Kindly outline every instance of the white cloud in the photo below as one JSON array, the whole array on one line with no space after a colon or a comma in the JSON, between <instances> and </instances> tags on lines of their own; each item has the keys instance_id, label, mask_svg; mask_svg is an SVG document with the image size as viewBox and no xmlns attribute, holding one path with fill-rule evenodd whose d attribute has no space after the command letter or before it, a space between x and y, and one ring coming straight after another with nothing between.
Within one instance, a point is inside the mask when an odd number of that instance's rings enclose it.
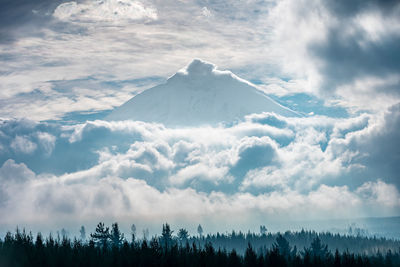
<instances>
[{"instance_id":1,"label":"white cloud","mask_svg":"<svg viewBox=\"0 0 400 267\"><path fill-rule=\"evenodd\" d=\"M37 144L31 141L29 137L27 136L16 136L12 142L11 142L10 146L14 151L18 153L31 154L36 150L37 146Z\"/></svg>"},{"instance_id":2,"label":"white cloud","mask_svg":"<svg viewBox=\"0 0 400 267\"><path fill-rule=\"evenodd\" d=\"M227 166L219 167L211 165L211 166L204 163L196 163L196 164L185 167L180 170L174 175L169 178L172 185L177 185L177 186L185 184L188 181L198 178L208 181L212 184L217 184L222 181L229 181L233 178L227 175L229 169ZM195 186L195 183L191 185Z\"/></svg>"},{"instance_id":3,"label":"white cloud","mask_svg":"<svg viewBox=\"0 0 400 267\"><path fill-rule=\"evenodd\" d=\"M9 215L1 218L0 225L41 223L42 227L58 225L72 225L77 228L76 221L94 224L99 220L113 221L117 220L123 224L134 222L159 224L166 221L174 221L179 218L192 224L200 222L225 222L229 218L228 224L233 227L242 226L243 218L254 218L258 224L272 217L276 220L301 219L307 213L307 219L324 218L341 218L351 216L360 216L371 215L368 211L369 207L379 205L388 212L395 212L399 207L398 198L398 191L390 185L380 182L376 183L381 187L390 189L391 194L386 196L385 200L365 197L365 186L351 192L346 186L338 187L322 186L308 193L301 193L290 190L253 195L249 193L242 193L226 194L221 192L201 193L189 188L182 189L170 188L164 191L160 191L140 180L131 178L127 179L122 179L112 176L99 177L93 172L89 178L76 180L75 174L71 174L66 177L39 177L35 180L27 182L14 191L8 190L10 199L0 208Z\"/></svg>"},{"instance_id":4,"label":"white cloud","mask_svg":"<svg viewBox=\"0 0 400 267\"><path fill-rule=\"evenodd\" d=\"M230 217L233 228L244 223L243 218L252 219L259 224L269 218L279 220L335 218L369 216L396 216L400 207L398 187L386 177L398 177L393 174L363 178L369 171L368 164L364 171L353 171L359 147L353 145L356 140L375 140L377 132L392 132L387 126L396 121L396 108L385 115L379 116L362 114L356 118L340 119L322 117L286 118L267 113L248 116L244 121L231 126L173 129L157 124L130 121L110 122L97 120L76 125L50 126L42 123L34 124L12 121L5 122L0 126L2 144L6 152L16 136L25 136L38 144L33 154L24 154L23 163L18 164L7 158L0 171L1 181L11 181L1 186L2 195L0 211L11 215L0 219L1 226L27 223L47 225L50 218L58 218L50 221L56 225L73 225L76 221L94 224L93 219L109 221L155 223L182 220L192 223L207 222L222 222ZM31 159L41 156L36 154L41 149L51 152L43 164L63 167L76 156L83 156L79 159L80 169L62 169L61 174L45 174L53 171L39 171L36 175L26 166L44 167Z\"/></svg>"},{"instance_id":5,"label":"white cloud","mask_svg":"<svg viewBox=\"0 0 400 267\"><path fill-rule=\"evenodd\" d=\"M35 174L23 163L18 164L14 160L10 159L8 159L2 166L0 169L0 179L2 183L21 183L34 178Z\"/></svg>"},{"instance_id":6,"label":"white cloud","mask_svg":"<svg viewBox=\"0 0 400 267\"><path fill-rule=\"evenodd\" d=\"M9 158L8 151L16 151L16 140L28 140L37 146L30 154L24 154L14 159L23 161L36 171L60 173L82 171L98 164L97 168L105 174L125 178L132 177L145 180L151 185L160 189L170 186L185 187L189 186L209 192L216 186L217 190L268 191L273 188L298 190L307 192L324 183L331 184L347 184L352 188L365 182L380 177L386 182L397 184L394 174L396 152L389 146L387 152L378 152L385 149L385 137L395 135L396 118L396 111L385 115L362 114L356 117L346 119L318 116L299 118L286 118L267 113L261 114L254 114L231 126L202 127L194 128L167 128L160 124L126 121L113 122L96 120L85 123L45 129L40 125L30 130L23 130L10 133L7 126L3 129L4 133L2 155L3 162ZM75 153L76 149L83 151L69 164L59 164ZM385 168L379 163L383 159L391 168ZM48 165L39 164L35 159L42 158ZM379 143L380 150L373 147ZM26 149L33 146L20 146ZM385 153L383 158L378 153Z\"/></svg>"},{"instance_id":7,"label":"white cloud","mask_svg":"<svg viewBox=\"0 0 400 267\"><path fill-rule=\"evenodd\" d=\"M120 0L106 0L102 1L96 0L94 1L88 1L83 3L69 2L60 4L55 10L53 16L61 20L82 21L88 21L95 22L102 21L117 22L122 20L133 21L148 21L157 20L157 10L152 7L147 7L142 3L138 1Z\"/></svg>"},{"instance_id":8,"label":"white cloud","mask_svg":"<svg viewBox=\"0 0 400 267\"><path fill-rule=\"evenodd\" d=\"M367 182L365 183L357 189L357 193L361 194L369 201L377 205L384 207L395 207L400 205L400 195L397 188L391 184L387 184L380 180L376 182Z\"/></svg>"},{"instance_id":9,"label":"white cloud","mask_svg":"<svg viewBox=\"0 0 400 267\"><path fill-rule=\"evenodd\" d=\"M39 142L40 146L43 148L44 152L46 155L50 155L52 152L55 146L56 137L46 132L38 132L37 135Z\"/></svg>"},{"instance_id":10,"label":"white cloud","mask_svg":"<svg viewBox=\"0 0 400 267\"><path fill-rule=\"evenodd\" d=\"M204 7L203 6L202 11L203 16L207 17L207 18L212 16L212 14L210 10L206 7Z\"/></svg>"}]
</instances>

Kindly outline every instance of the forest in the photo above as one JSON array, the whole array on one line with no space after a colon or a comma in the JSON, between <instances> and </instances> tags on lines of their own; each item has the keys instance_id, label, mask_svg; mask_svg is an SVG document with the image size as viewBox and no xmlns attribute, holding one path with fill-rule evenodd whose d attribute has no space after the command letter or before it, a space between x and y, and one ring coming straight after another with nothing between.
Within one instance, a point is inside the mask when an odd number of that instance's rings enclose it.
<instances>
[{"instance_id":1,"label":"forest","mask_svg":"<svg viewBox=\"0 0 400 267\"><path fill-rule=\"evenodd\" d=\"M175 233L167 223L162 226L161 235L150 238L137 238L135 225L131 225L131 233L126 237L121 231L117 222L108 227L103 223L99 223L94 231L86 239L86 232L83 225L80 230L80 237L69 238L65 233L45 237L40 233L34 236L31 232L17 228L14 233L8 232L0 241L0 266L4 267L23 266L327 266L400 266L400 241L392 239L323 233L302 230L298 232L273 233L267 232L266 226L260 226L260 233L250 233L234 232L227 234L212 234L204 235L201 225L197 226L198 235L191 237L186 229L180 229Z\"/></svg>"}]
</instances>

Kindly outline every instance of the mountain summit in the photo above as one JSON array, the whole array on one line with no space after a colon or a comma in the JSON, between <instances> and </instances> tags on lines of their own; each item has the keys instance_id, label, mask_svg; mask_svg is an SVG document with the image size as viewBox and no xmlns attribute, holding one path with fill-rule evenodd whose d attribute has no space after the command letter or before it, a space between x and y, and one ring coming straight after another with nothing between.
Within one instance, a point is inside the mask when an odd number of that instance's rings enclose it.
<instances>
[{"instance_id":1,"label":"mountain summit","mask_svg":"<svg viewBox=\"0 0 400 267\"><path fill-rule=\"evenodd\" d=\"M282 106L274 101L263 92L249 82L245 81L229 71L224 71L218 70L214 64L197 59L195 59L187 66L168 79L165 84L159 85L144 91L114 110L110 115L105 118L108 120L133 120L162 123L168 126L196 126L208 124L213 125L222 122L231 122L252 113L272 112L285 116L299 116L296 112Z\"/></svg>"}]
</instances>

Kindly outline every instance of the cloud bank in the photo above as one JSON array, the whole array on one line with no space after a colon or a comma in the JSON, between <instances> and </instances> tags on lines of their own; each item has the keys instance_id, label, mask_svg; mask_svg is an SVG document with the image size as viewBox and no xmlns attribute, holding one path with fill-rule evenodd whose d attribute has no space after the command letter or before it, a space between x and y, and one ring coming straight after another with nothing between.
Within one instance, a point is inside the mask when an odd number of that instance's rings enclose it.
<instances>
[{"instance_id":1,"label":"cloud bank","mask_svg":"<svg viewBox=\"0 0 400 267\"><path fill-rule=\"evenodd\" d=\"M8 216L2 218L0 222L3 227L15 224L35 224L55 226L61 224L74 225L75 220L94 224L93 219L110 221L117 220L122 222L161 223L166 220L193 223L202 222L207 225L223 223L227 215L230 219L230 227L245 227L243 216L256 223L290 220L348 218L371 216L397 216L400 206L397 155L392 146L376 146L389 138L398 137L395 125L400 116L397 105L385 112L378 115L362 114L358 117L342 119L317 116L296 118L286 118L270 113L254 114L233 125L195 128L167 128L161 124L127 121L113 122L97 120L80 124L64 125L23 121L3 121L1 127L1 165L0 174L2 195L0 207ZM386 164L371 164L379 160L384 160Z\"/></svg>"}]
</instances>

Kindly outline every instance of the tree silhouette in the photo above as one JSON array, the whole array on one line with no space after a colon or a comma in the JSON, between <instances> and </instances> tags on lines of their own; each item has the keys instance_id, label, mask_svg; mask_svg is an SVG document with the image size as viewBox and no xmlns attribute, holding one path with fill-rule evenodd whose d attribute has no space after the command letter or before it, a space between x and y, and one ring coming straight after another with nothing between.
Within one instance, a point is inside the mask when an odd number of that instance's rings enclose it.
<instances>
[{"instance_id":1,"label":"tree silhouette","mask_svg":"<svg viewBox=\"0 0 400 267\"><path fill-rule=\"evenodd\" d=\"M132 242L134 242L136 237L136 228L135 224L132 224L130 228L131 232L131 238Z\"/></svg>"},{"instance_id":2,"label":"tree silhouette","mask_svg":"<svg viewBox=\"0 0 400 267\"><path fill-rule=\"evenodd\" d=\"M51 234L46 239L39 233L35 238L29 233L17 229L15 234L8 232L2 240L0 236L0 266L11 266L15 267L26 266L34 267L39 266L100 266L135 266L227 266L234 267L257 266L276 266L301 267L305 266L318 267L377 266L388 267L400 266L400 241L381 238L371 238L324 233L318 234L308 231L293 233L288 232L283 235L269 233L265 236L253 233L240 233L208 235L200 239L197 235L187 238L193 245L178 246L168 224L163 225L162 237L153 237L149 242L145 240L130 245L125 239L121 246L122 235L117 223L113 224L110 235L104 224L100 222L90 241L83 243L78 239L71 240L67 237L62 239L54 239ZM360 252L356 253L347 249L338 249L332 254L328 250L327 245L323 245L321 241L328 242L329 238L337 243L332 247L342 245L348 248L364 249ZM112 236L118 237L119 246L102 245L102 237L106 237L107 243L113 240ZM307 240L303 250L297 253L295 243L300 244L299 241ZM364 251L366 242L374 249ZM241 251L229 248L225 249L228 245L237 247ZM167 246L163 245L164 240L168 241ZM386 246L394 249L383 250ZM294 245L292 251L289 243ZM101 245L96 245L95 241ZM269 242L267 246L265 242Z\"/></svg>"},{"instance_id":3,"label":"tree silhouette","mask_svg":"<svg viewBox=\"0 0 400 267\"><path fill-rule=\"evenodd\" d=\"M278 234L278 236L276 239L276 241L273 246L275 248L279 251L280 254L286 257L288 257L291 253L291 248L288 241L280 234Z\"/></svg>"},{"instance_id":4,"label":"tree silhouette","mask_svg":"<svg viewBox=\"0 0 400 267\"><path fill-rule=\"evenodd\" d=\"M80 239L83 241L87 240L86 239L86 231L84 226L82 225L79 232L80 234Z\"/></svg>"},{"instance_id":5,"label":"tree silhouette","mask_svg":"<svg viewBox=\"0 0 400 267\"><path fill-rule=\"evenodd\" d=\"M267 229L265 225L260 225L260 233L262 236L266 235L267 231Z\"/></svg>"},{"instance_id":6,"label":"tree silhouette","mask_svg":"<svg viewBox=\"0 0 400 267\"><path fill-rule=\"evenodd\" d=\"M170 246L171 246L172 240L172 236L173 230L172 232L168 223L164 224L166 225L163 224L162 233L162 243L167 251Z\"/></svg>"},{"instance_id":7,"label":"tree silhouette","mask_svg":"<svg viewBox=\"0 0 400 267\"><path fill-rule=\"evenodd\" d=\"M68 233L66 229L62 228L61 231L61 235L62 239L64 239L68 238Z\"/></svg>"},{"instance_id":8,"label":"tree silhouette","mask_svg":"<svg viewBox=\"0 0 400 267\"><path fill-rule=\"evenodd\" d=\"M244 260L245 266L256 266L257 264L257 256L252 247L250 243L248 243L248 246L246 250Z\"/></svg>"},{"instance_id":9,"label":"tree silhouette","mask_svg":"<svg viewBox=\"0 0 400 267\"><path fill-rule=\"evenodd\" d=\"M322 245L321 242L320 238L317 236L318 237L314 238L311 244L310 251L311 253L314 257L325 258L329 255L328 246L326 245Z\"/></svg>"},{"instance_id":10,"label":"tree silhouette","mask_svg":"<svg viewBox=\"0 0 400 267\"><path fill-rule=\"evenodd\" d=\"M110 237L113 247L120 247L122 244L124 240L124 235L119 229L118 223L113 223L112 226Z\"/></svg>"},{"instance_id":11,"label":"tree silhouette","mask_svg":"<svg viewBox=\"0 0 400 267\"><path fill-rule=\"evenodd\" d=\"M95 233L94 233L90 235L92 239L95 244L96 245L103 248L107 248L109 239L110 239L109 227L105 227L104 223L100 222L96 227Z\"/></svg>"},{"instance_id":12,"label":"tree silhouette","mask_svg":"<svg viewBox=\"0 0 400 267\"><path fill-rule=\"evenodd\" d=\"M201 225L199 223L197 230L198 233L201 239L203 233L203 229Z\"/></svg>"},{"instance_id":13,"label":"tree silhouette","mask_svg":"<svg viewBox=\"0 0 400 267\"><path fill-rule=\"evenodd\" d=\"M143 229L143 239L146 240L149 238L149 229L147 228L145 229Z\"/></svg>"},{"instance_id":14,"label":"tree silhouette","mask_svg":"<svg viewBox=\"0 0 400 267\"><path fill-rule=\"evenodd\" d=\"M177 235L181 245L182 245L183 242L187 242L187 240L189 237L188 231L186 229L182 228L180 229L179 230Z\"/></svg>"}]
</instances>

